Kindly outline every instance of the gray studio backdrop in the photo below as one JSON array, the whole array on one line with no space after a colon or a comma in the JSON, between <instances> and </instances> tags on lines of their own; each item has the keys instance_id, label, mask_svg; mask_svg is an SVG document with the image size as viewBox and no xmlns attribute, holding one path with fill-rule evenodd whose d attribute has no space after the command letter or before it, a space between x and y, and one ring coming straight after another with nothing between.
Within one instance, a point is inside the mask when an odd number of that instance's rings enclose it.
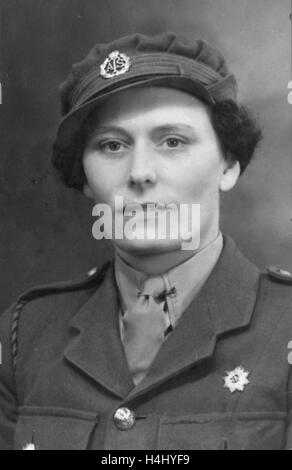
<instances>
[{"instance_id":1,"label":"gray studio backdrop","mask_svg":"<svg viewBox=\"0 0 292 470\"><path fill-rule=\"evenodd\" d=\"M167 30L183 33L189 38L201 37L214 43L222 49L239 81L241 99L252 107L263 126L264 140L256 159L235 190L225 198L221 224L235 239L244 252L262 268L274 263L292 270L292 146L291 117L292 107L287 100L290 71L290 0L1 0L1 75L3 103L0 107L1 156L0 165L0 310L5 307L23 290L33 285L78 277L95 265L100 265L110 254L110 246L106 243L93 241L91 234L91 204L80 195L64 188L54 178L50 165L50 150L59 116L57 88L68 72L72 63L82 58L94 43L109 40L131 32L156 33Z\"/></svg>"}]
</instances>

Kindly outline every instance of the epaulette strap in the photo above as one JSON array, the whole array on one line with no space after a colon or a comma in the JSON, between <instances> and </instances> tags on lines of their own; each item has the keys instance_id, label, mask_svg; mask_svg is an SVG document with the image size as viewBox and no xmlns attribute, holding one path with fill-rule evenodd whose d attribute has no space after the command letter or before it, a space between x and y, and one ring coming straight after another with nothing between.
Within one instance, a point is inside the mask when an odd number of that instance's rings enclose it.
<instances>
[{"instance_id":1,"label":"epaulette strap","mask_svg":"<svg viewBox=\"0 0 292 470\"><path fill-rule=\"evenodd\" d=\"M68 292L77 290L81 288L90 288L99 284L104 280L106 272L111 264L111 261L107 261L99 270L95 268L88 273L86 278L81 280L61 282L52 285L40 286L29 290L20 296L13 313L11 335L12 357L14 370L16 371L18 350L18 335L20 315L25 304L36 298L46 295L48 295L60 292Z\"/></svg>"},{"instance_id":2,"label":"epaulette strap","mask_svg":"<svg viewBox=\"0 0 292 470\"><path fill-rule=\"evenodd\" d=\"M289 271L279 268L275 266L272 266L267 269L268 275L269 273L270 278L279 282L288 284L292 284L292 273L289 272Z\"/></svg>"}]
</instances>

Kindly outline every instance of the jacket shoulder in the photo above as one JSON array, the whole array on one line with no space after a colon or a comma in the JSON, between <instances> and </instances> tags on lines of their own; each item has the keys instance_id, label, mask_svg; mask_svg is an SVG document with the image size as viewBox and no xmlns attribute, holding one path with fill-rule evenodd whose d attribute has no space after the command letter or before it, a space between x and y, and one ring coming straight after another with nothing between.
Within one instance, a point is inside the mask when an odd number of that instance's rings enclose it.
<instances>
[{"instance_id":1,"label":"jacket shoulder","mask_svg":"<svg viewBox=\"0 0 292 470\"><path fill-rule=\"evenodd\" d=\"M52 295L64 292L64 293L87 289L96 288L101 283L108 268L112 261L108 261L100 268L94 268L87 273L82 278L78 279L60 282L44 285L40 285L32 288L26 291L19 296L16 305L23 305L35 299Z\"/></svg>"},{"instance_id":2,"label":"jacket shoulder","mask_svg":"<svg viewBox=\"0 0 292 470\"><path fill-rule=\"evenodd\" d=\"M42 312L51 311L51 305L55 300L56 295L74 295L74 293L90 291L90 290L97 289L104 279L106 273L112 261L108 261L100 268L94 268L81 278L79 279L37 286L30 289L21 294L13 305L4 312L0 317L2 325L3 335L10 339L13 366L16 368L17 357L18 353L18 336L19 326L22 316L26 319L26 314L35 316L38 311L38 317L41 321ZM29 321L32 327L31 317Z\"/></svg>"},{"instance_id":3,"label":"jacket shoulder","mask_svg":"<svg viewBox=\"0 0 292 470\"><path fill-rule=\"evenodd\" d=\"M269 266L271 267L267 268L267 273L270 279L275 282L284 284L289 285L292 287L292 273L276 266Z\"/></svg>"},{"instance_id":4,"label":"jacket shoulder","mask_svg":"<svg viewBox=\"0 0 292 470\"><path fill-rule=\"evenodd\" d=\"M290 326L292 323L292 280L291 280L288 272L277 268L273 267L267 269L266 272L261 273L257 296L257 301L260 308L264 311L266 316L270 313L274 318L275 314L278 317L283 314Z\"/></svg>"},{"instance_id":5,"label":"jacket shoulder","mask_svg":"<svg viewBox=\"0 0 292 470\"><path fill-rule=\"evenodd\" d=\"M272 266L268 268L267 267L266 271L261 273L260 276L259 293L264 295L267 298L277 298L277 302L281 304L285 303L288 299L292 303L292 275L287 271L277 267Z\"/></svg>"}]
</instances>

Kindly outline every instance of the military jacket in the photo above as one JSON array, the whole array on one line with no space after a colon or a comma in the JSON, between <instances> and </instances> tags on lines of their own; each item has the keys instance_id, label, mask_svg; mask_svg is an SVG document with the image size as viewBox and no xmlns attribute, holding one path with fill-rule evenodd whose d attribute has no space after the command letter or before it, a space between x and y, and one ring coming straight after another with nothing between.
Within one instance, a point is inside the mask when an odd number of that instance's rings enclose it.
<instances>
[{"instance_id":1,"label":"military jacket","mask_svg":"<svg viewBox=\"0 0 292 470\"><path fill-rule=\"evenodd\" d=\"M292 283L288 276L261 274L253 264L243 256L229 237L224 237L224 248L219 260L204 286L185 312L176 328L163 344L143 381L135 387L127 363L119 332L119 300L111 262L81 282L71 282L32 289L0 316L0 338L2 349L2 363L0 367L0 449L71 450L130 450L134 449L185 450L275 450L292 449Z\"/></svg>"}]
</instances>

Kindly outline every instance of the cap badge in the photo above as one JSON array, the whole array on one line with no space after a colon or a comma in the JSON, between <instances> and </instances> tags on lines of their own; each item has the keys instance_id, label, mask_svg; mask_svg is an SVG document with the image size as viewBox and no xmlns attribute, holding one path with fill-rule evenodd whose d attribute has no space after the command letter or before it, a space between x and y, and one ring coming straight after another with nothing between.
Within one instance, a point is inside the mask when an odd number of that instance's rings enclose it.
<instances>
[{"instance_id":1,"label":"cap badge","mask_svg":"<svg viewBox=\"0 0 292 470\"><path fill-rule=\"evenodd\" d=\"M115 50L109 54L109 55L100 67L100 75L105 78L112 78L116 76L121 75L125 73L130 69L131 63L130 58L126 55L121 53L117 50Z\"/></svg>"},{"instance_id":2,"label":"cap badge","mask_svg":"<svg viewBox=\"0 0 292 470\"><path fill-rule=\"evenodd\" d=\"M232 394L233 392L238 391L243 392L246 385L247 385L251 382L248 379L249 374L250 373L245 371L243 367L237 367L236 369L230 372L227 372L227 376L224 379L225 383L224 387L229 389Z\"/></svg>"}]
</instances>

